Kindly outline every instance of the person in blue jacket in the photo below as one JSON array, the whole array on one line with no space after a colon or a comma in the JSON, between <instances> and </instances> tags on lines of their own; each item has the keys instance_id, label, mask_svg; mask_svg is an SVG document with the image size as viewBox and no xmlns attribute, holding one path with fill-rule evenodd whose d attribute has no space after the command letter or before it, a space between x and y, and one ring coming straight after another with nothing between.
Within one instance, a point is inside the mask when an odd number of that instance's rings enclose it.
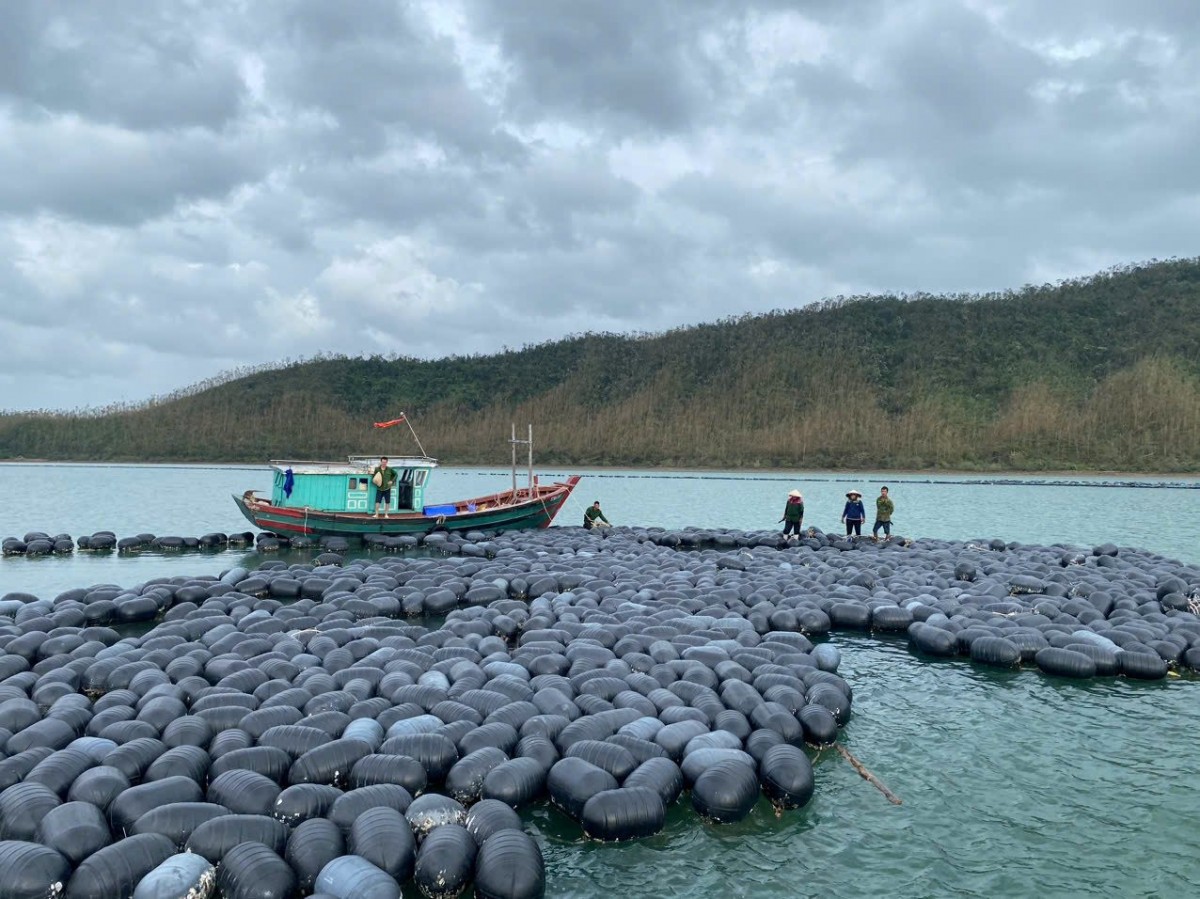
<instances>
[{"instance_id":1,"label":"person in blue jacket","mask_svg":"<svg viewBox=\"0 0 1200 899\"><path fill-rule=\"evenodd\" d=\"M840 519L845 523L847 536L852 535L861 536L861 530L865 517L865 509L860 491L852 490L846 493L847 501Z\"/></svg>"}]
</instances>

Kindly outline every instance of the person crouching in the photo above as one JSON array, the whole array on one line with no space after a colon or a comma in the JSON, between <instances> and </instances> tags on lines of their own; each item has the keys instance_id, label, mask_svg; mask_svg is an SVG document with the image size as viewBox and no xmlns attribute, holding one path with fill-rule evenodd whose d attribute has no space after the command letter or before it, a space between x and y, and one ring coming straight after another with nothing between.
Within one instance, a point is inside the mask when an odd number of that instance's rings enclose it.
<instances>
[{"instance_id":1,"label":"person crouching","mask_svg":"<svg viewBox=\"0 0 1200 899\"><path fill-rule=\"evenodd\" d=\"M584 529L603 528L611 527L611 524L605 516L601 509L600 501L596 500L593 505L585 510L583 524Z\"/></svg>"}]
</instances>

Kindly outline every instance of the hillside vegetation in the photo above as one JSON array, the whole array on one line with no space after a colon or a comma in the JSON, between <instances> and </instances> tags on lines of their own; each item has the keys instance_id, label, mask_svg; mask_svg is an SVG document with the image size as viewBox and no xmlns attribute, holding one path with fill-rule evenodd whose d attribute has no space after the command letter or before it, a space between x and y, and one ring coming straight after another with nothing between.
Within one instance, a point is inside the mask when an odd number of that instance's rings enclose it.
<instances>
[{"instance_id":1,"label":"hillside vegetation","mask_svg":"<svg viewBox=\"0 0 1200 899\"><path fill-rule=\"evenodd\" d=\"M260 461L270 458L339 458L349 453L415 450L406 428L373 432L370 422L408 412L430 453L449 463L505 464L510 423L533 423L541 464L819 468L1101 469L1135 471L1200 471L1200 259L1146 264L1055 285L986 295L843 297L797 310L746 317L649 336L590 334L494 355L440 359L322 358L225 378L136 408L0 415L0 457L107 460Z\"/></svg>"}]
</instances>

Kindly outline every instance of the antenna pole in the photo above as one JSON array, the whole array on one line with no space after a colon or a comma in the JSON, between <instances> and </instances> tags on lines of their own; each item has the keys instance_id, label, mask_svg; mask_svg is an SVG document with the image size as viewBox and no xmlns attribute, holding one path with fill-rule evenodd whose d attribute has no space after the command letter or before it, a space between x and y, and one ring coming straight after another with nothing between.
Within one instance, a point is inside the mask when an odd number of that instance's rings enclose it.
<instances>
[{"instance_id":1,"label":"antenna pole","mask_svg":"<svg viewBox=\"0 0 1200 899\"><path fill-rule=\"evenodd\" d=\"M510 442L512 451L512 495L515 502L517 496L516 475L516 462L517 440L515 434L515 422L510 425L512 429Z\"/></svg>"},{"instance_id":2,"label":"antenna pole","mask_svg":"<svg viewBox=\"0 0 1200 899\"><path fill-rule=\"evenodd\" d=\"M517 445L526 445L528 449L528 494L531 499L534 495L533 450L532 424L528 424L528 439L518 439L516 435L515 424L513 422L510 441L512 448L512 491L514 502L518 497L516 469Z\"/></svg>"}]
</instances>

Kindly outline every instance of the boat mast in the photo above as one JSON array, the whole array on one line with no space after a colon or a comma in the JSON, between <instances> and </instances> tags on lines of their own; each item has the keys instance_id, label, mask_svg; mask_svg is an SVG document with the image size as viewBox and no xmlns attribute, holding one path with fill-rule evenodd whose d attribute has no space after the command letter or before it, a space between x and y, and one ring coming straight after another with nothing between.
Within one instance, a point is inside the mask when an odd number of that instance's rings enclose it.
<instances>
[{"instance_id":1,"label":"boat mast","mask_svg":"<svg viewBox=\"0 0 1200 899\"><path fill-rule=\"evenodd\" d=\"M526 445L528 449L528 490L530 498L534 495L533 452L532 424L528 424L528 438L522 440L516 439L515 423L513 423L510 441L512 448L512 492L514 501L518 498L516 469L517 445Z\"/></svg>"}]
</instances>

